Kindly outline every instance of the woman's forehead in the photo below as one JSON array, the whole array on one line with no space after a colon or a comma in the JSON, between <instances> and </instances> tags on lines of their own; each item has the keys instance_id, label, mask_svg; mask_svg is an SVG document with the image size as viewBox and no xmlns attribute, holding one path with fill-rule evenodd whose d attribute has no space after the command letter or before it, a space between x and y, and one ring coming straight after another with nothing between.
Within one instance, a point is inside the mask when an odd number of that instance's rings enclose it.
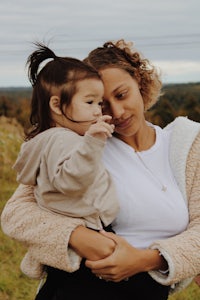
<instances>
[{"instance_id":1,"label":"woman's forehead","mask_svg":"<svg viewBox=\"0 0 200 300\"><path fill-rule=\"evenodd\" d=\"M133 80L129 73L124 70L117 68L108 68L103 70L102 70L100 74L103 82L104 84L104 89L107 90L112 90L112 92L121 87L131 80Z\"/></svg>"}]
</instances>

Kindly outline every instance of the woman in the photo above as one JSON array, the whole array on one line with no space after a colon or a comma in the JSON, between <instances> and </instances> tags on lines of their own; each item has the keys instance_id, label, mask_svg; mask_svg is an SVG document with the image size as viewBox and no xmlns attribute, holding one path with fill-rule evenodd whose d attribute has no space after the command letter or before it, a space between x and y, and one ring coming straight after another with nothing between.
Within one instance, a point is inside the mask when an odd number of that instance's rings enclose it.
<instances>
[{"instance_id":1,"label":"woman","mask_svg":"<svg viewBox=\"0 0 200 300\"><path fill-rule=\"evenodd\" d=\"M155 103L160 95L161 83L159 75L154 67L131 48L131 44L120 40L115 43L109 42L102 47L93 50L85 61L98 70L104 84L104 113L112 116L115 132L113 137L108 141L104 153L104 163L112 176L118 193L120 205L120 211L112 226L116 234L90 231L80 219L72 219L48 213L40 210L36 205L31 187L20 186L5 206L2 216L2 227L5 233L14 238L27 244L32 255L32 267L38 275L42 271L48 274L45 283L35 299L55 299L62 300L69 296L79 300L81 294L83 298L94 299L108 299L112 297L116 299L128 298L143 299L167 299L170 291L175 291L187 285L200 270L200 170L199 166L200 156L200 124L181 117L177 119L163 130L159 127L145 121L145 111ZM94 257L94 253L105 249L111 253L105 259L96 261L92 259L83 260L80 267L81 258L88 257ZM21 267L28 275L26 258ZM48 265L47 269L38 269L43 265ZM30 213L32 217L30 222Z\"/></svg>"}]
</instances>

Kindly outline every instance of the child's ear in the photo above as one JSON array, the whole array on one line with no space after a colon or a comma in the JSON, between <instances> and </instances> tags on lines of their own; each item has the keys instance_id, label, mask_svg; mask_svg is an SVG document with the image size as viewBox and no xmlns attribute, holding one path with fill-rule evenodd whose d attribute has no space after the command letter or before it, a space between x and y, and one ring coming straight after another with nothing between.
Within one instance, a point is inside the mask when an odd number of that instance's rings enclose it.
<instances>
[{"instance_id":1,"label":"child's ear","mask_svg":"<svg viewBox=\"0 0 200 300\"><path fill-rule=\"evenodd\" d=\"M62 115L62 113L60 109L60 98L57 96L51 96L49 103L50 108L54 113L58 115Z\"/></svg>"}]
</instances>

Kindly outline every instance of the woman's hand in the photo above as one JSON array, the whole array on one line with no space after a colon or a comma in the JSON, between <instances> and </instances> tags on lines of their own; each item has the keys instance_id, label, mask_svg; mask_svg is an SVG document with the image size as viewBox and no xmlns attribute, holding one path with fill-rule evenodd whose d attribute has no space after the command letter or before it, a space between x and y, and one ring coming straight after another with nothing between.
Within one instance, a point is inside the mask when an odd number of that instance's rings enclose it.
<instances>
[{"instance_id":1,"label":"woman's hand","mask_svg":"<svg viewBox=\"0 0 200 300\"><path fill-rule=\"evenodd\" d=\"M102 232L103 235L113 240L116 244L115 250L110 256L105 258L97 261L86 260L86 266L90 268L95 275L105 280L110 281L118 282L122 280L125 280L129 277L141 272L146 272L152 270L165 268L164 260L159 254L158 250L146 249L139 249L135 248L129 244L126 240L112 233Z\"/></svg>"},{"instance_id":2,"label":"woman's hand","mask_svg":"<svg viewBox=\"0 0 200 300\"><path fill-rule=\"evenodd\" d=\"M98 260L99 260L106 257L111 255L112 254L114 250L116 245L114 241L111 239L103 235L96 231L87 228L83 226L78 226L72 233L70 237L69 244L72 249L78 254L82 257L83 257L91 261Z\"/></svg>"}]
</instances>

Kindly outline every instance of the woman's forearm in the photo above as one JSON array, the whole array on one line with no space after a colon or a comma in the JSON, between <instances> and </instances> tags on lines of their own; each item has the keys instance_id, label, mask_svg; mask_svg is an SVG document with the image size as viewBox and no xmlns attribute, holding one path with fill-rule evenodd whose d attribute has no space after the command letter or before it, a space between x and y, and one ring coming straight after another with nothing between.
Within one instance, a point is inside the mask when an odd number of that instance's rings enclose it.
<instances>
[{"instance_id":1,"label":"woman's forearm","mask_svg":"<svg viewBox=\"0 0 200 300\"><path fill-rule=\"evenodd\" d=\"M167 264L162 256L160 255L158 250L150 249L141 249L135 248L131 245L124 239L112 233L104 233L104 236L108 237L115 242L115 249L112 254L104 259L93 261L88 259L86 262L86 266L90 268L94 274L103 278L110 281L118 282L134 275L138 273L151 271L154 270L161 270L165 271L167 268Z\"/></svg>"},{"instance_id":2,"label":"woman's forearm","mask_svg":"<svg viewBox=\"0 0 200 300\"><path fill-rule=\"evenodd\" d=\"M83 257L90 260L98 260L106 257L112 254L115 248L115 243L113 240L106 237L102 235L96 231L89 229L83 226L78 226L71 234L69 241L69 246L77 253L82 257Z\"/></svg>"},{"instance_id":3,"label":"woman's forearm","mask_svg":"<svg viewBox=\"0 0 200 300\"><path fill-rule=\"evenodd\" d=\"M38 270L41 269L41 265L49 265L70 272L77 270L79 266L82 257L86 257L92 260L99 259L111 254L114 248L114 242L102 236L97 232L84 228L84 219L72 218L43 210L39 208L35 200L32 186L20 185L16 190L12 196L7 202L3 210L1 217L1 226L4 233L18 241L24 243L29 249L28 262L24 263L27 275L31 267L29 263L30 259L34 261L38 264Z\"/></svg>"},{"instance_id":4,"label":"woman's forearm","mask_svg":"<svg viewBox=\"0 0 200 300\"><path fill-rule=\"evenodd\" d=\"M1 226L4 233L27 246L31 252L32 259L43 265L48 265L71 272L78 269L81 258L73 251L68 246L68 242L72 232L78 225L84 225L84 220L77 218L71 218L62 215L56 214L40 209L35 201L33 190L31 186L20 185L16 190L12 196L7 202L3 210L1 217Z\"/></svg>"},{"instance_id":5,"label":"woman's forearm","mask_svg":"<svg viewBox=\"0 0 200 300\"><path fill-rule=\"evenodd\" d=\"M146 249L142 250L138 250L141 251L143 263L144 263L144 269L141 271L146 271L148 272L154 270L166 271L168 269L168 265L166 261L162 255L160 255L159 251L155 249Z\"/></svg>"}]
</instances>

